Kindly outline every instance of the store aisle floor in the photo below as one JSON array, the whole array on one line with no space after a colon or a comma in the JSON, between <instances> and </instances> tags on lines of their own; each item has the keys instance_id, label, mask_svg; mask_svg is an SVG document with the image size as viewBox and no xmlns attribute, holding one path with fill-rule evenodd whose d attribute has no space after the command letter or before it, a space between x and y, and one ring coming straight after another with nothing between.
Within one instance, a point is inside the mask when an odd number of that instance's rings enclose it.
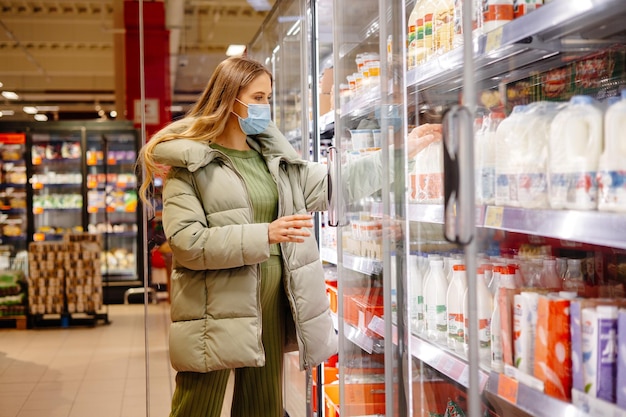
<instances>
[{"instance_id":1,"label":"store aisle floor","mask_svg":"<svg viewBox=\"0 0 626 417\"><path fill-rule=\"evenodd\" d=\"M144 322L144 305L138 304L108 306L110 324L99 324L94 327L49 328L24 330L0 329L0 417L135 417L146 416L147 397L145 392L149 391L150 417L166 417L169 413L170 400L173 392L175 371L171 369L169 362L167 336L169 321L169 303L162 302L148 305L147 320ZM146 338L148 342L149 377L150 383L146 389L146 351L144 347ZM148 324L148 337L144 337L144 323Z\"/></svg>"}]
</instances>

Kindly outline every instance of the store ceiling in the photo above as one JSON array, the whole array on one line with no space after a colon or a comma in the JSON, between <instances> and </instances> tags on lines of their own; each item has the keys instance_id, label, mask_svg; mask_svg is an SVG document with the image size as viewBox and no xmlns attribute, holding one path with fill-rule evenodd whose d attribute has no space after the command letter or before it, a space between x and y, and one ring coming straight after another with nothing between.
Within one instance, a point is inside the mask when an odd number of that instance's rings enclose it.
<instances>
[{"instance_id":1,"label":"store ceiling","mask_svg":"<svg viewBox=\"0 0 626 417\"><path fill-rule=\"evenodd\" d=\"M0 96L1 120L32 120L33 115L24 113L23 106L39 107L51 120L56 119L97 118L97 109L101 108L107 115L116 108L116 92L120 102L120 79L115 70L116 39L123 38L124 30L115 22L123 21L123 0L0 0L0 81L3 85L0 90L17 92L19 99L10 100ZM269 11L255 11L246 0L165 0L167 27L170 31L170 66L173 89L173 105L187 107L202 91L217 63L226 58L225 52L229 44L247 44L252 40ZM267 0L270 7L276 0Z\"/></svg>"}]
</instances>

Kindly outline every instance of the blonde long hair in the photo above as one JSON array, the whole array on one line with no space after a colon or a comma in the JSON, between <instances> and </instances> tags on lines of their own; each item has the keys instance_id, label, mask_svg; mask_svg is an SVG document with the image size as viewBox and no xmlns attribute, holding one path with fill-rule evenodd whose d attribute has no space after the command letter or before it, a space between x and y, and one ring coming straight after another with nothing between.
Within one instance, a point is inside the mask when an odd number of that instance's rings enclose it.
<instances>
[{"instance_id":1,"label":"blonde long hair","mask_svg":"<svg viewBox=\"0 0 626 417\"><path fill-rule=\"evenodd\" d=\"M191 119L188 128L181 133L173 133L157 134L143 146L139 153L138 164L144 168L144 176L139 191L140 198L147 207L152 208L149 192L155 177L164 175L166 168L156 163L153 157L153 151L156 145L162 142L178 138L183 138L210 143L224 132L226 124L236 98L241 90L246 87L261 74L272 76L268 69L258 62L245 57L231 57L218 64L201 96L194 106L184 118Z\"/></svg>"}]
</instances>

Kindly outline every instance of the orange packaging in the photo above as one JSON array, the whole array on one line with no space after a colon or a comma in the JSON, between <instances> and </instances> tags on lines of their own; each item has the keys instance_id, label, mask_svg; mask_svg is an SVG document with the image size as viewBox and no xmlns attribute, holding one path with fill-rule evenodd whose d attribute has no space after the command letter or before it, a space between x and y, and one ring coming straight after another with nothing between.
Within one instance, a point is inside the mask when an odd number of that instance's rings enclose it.
<instances>
[{"instance_id":1,"label":"orange packaging","mask_svg":"<svg viewBox=\"0 0 626 417\"><path fill-rule=\"evenodd\" d=\"M499 288L497 300L499 304L501 321L501 330L502 348L503 362L514 367L513 342L513 319L514 297L519 291L515 289L505 288Z\"/></svg>"},{"instance_id":2,"label":"orange packaging","mask_svg":"<svg viewBox=\"0 0 626 417\"><path fill-rule=\"evenodd\" d=\"M488 4L484 12L484 22L499 21L510 21L514 19L514 7L512 2L499 3L493 0L488 2Z\"/></svg>"},{"instance_id":3,"label":"orange packaging","mask_svg":"<svg viewBox=\"0 0 626 417\"><path fill-rule=\"evenodd\" d=\"M572 375L571 344L570 317L569 312L570 300L553 295L540 295L537 310L537 326L535 342L535 353L534 376L544 382L544 392L548 395L566 401L571 401Z\"/></svg>"}]
</instances>

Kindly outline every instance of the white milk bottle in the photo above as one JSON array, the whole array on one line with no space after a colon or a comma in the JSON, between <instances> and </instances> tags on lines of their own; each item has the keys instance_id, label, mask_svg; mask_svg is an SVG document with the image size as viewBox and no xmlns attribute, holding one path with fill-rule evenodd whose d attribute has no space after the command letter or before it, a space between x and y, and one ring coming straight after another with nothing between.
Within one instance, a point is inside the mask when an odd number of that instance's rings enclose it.
<instances>
[{"instance_id":1,"label":"white milk bottle","mask_svg":"<svg viewBox=\"0 0 626 417\"><path fill-rule=\"evenodd\" d=\"M476 186L476 199L478 204L484 204L489 205L495 203L495 195L496 179L495 175L496 155L496 132L499 125L506 118L503 112L492 112L488 116L484 117L481 129L476 133L475 142L475 156Z\"/></svg>"},{"instance_id":2,"label":"white milk bottle","mask_svg":"<svg viewBox=\"0 0 626 417\"><path fill-rule=\"evenodd\" d=\"M484 275L485 270L482 267L478 267L476 276L477 282L477 304L478 326L479 350L479 356L481 364L488 366L490 365L491 349L491 322L493 311L493 297L487 285ZM464 347L466 356L468 352L469 339L468 330L469 326L468 305L468 293L466 289L464 300L465 305L464 307L465 331L464 333L465 339Z\"/></svg>"},{"instance_id":3,"label":"white milk bottle","mask_svg":"<svg viewBox=\"0 0 626 417\"><path fill-rule=\"evenodd\" d=\"M549 181L548 185L550 207L557 209L569 209L592 210L597 208L597 173L598 163L603 143L603 115L601 111L595 104L593 99L588 96L574 96L565 107L560 110L552 121L550 131L548 172L549 170Z\"/></svg>"},{"instance_id":4,"label":"white milk bottle","mask_svg":"<svg viewBox=\"0 0 626 417\"><path fill-rule=\"evenodd\" d=\"M502 120L497 129L495 138L496 146L495 173L496 178L495 195L495 204L499 206L519 206L518 193L518 183L517 179L521 169L522 159L525 146L522 138L527 136L528 126L524 123L527 106L523 105L514 106L512 113L506 119Z\"/></svg>"},{"instance_id":5,"label":"white milk bottle","mask_svg":"<svg viewBox=\"0 0 626 417\"><path fill-rule=\"evenodd\" d=\"M409 268L410 290L411 298L410 296L411 310L411 327L417 334L421 334L423 332L424 324L424 315L423 309L424 305L423 294L423 276L419 264L420 256L416 254L409 254Z\"/></svg>"},{"instance_id":6,"label":"white milk bottle","mask_svg":"<svg viewBox=\"0 0 626 417\"><path fill-rule=\"evenodd\" d=\"M605 115L605 120L604 151L599 160L598 175L598 210L608 211L626 212L626 89L621 91L621 99L609 107Z\"/></svg>"},{"instance_id":7,"label":"white milk bottle","mask_svg":"<svg viewBox=\"0 0 626 417\"><path fill-rule=\"evenodd\" d=\"M447 319L447 329L448 333L447 338L447 343L448 347L459 352L463 352L465 320L463 308L464 302L464 297L467 287L467 279L465 265L457 264L452 266L452 278L448 287L446 301Z\"/></svg>"},{"instance_id":8,"label":"white milk bottle","mask_svg":"<svg viewBox=\"0 0 626 417\"><path fill-rule=\"evenodd\" d=\"M520 130L521 135L517 140L518 148L512 152L518 152L521 163L517 177L518 202L520 207L529 208L549 208L546 170L547 172L548 147L550 131L550 125L559 108L559 103L542 101L528 105L523 124L525 128Z\"/></svg>"},{"instance_id":9,"label":"white milk bottle","mask_svg":"<svg viewBox=\"0 0 626 417\"><path fill-rule=\"evenodd\" d=\"M424 284L425 312L427 335L428 339L441 343L446 343L447 331L446 299L448 283L443 272L443 261L439 259L430 261L430 271L427 280Z\"/></svg>"}]
</instances>

